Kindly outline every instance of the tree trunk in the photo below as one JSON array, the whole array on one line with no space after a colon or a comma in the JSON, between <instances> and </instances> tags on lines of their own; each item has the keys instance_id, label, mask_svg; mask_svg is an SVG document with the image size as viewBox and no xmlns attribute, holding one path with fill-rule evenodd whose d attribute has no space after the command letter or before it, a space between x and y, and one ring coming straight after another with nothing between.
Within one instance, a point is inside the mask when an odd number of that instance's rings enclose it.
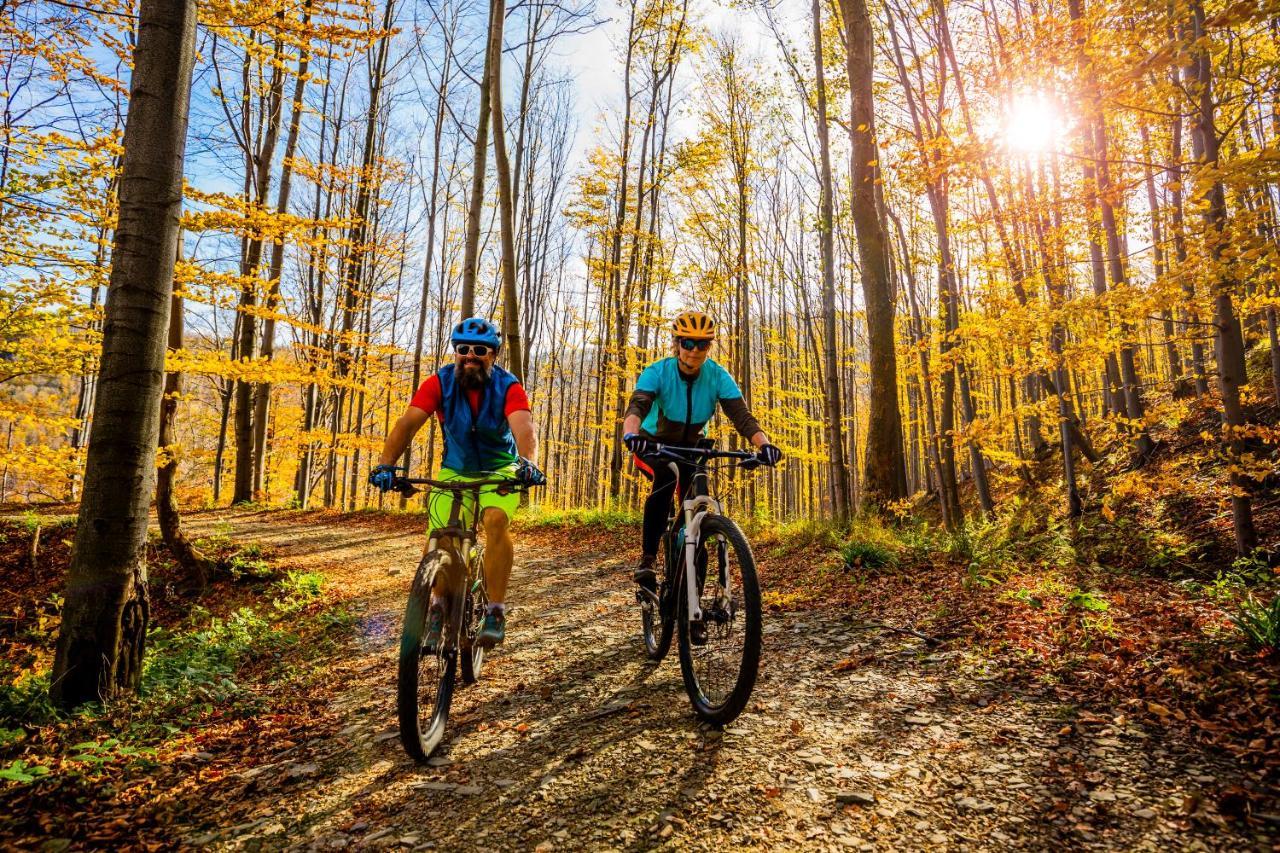
<instances>
[{"instance_id":1,"label":"tree trunk","mask_svg":"<svg viewBox=\"0 0 1280 853\"><path fill-rule=\"evenodd\" d=\"M105 308L101 362L81 502L50 689L51 700L65 708L108 698L139 687L149 611L144 550L155 466L168 323L182 195L183 163L195 42L196 4L190 0L143 0L140 8L119 195L119 219L113 242L111 278Z\"/></svg>"},{"instance_id":2,"label":"tree trunk","mask_svg":"<svg viewBox=\"0 0 1280 853\"><path fill-rule=\"evenodd\" d=\"M1171 109L1172 115L1170 154L1167 185L1170 192L1171 223L1177 270L1181 275L1187 308L1185 312L1192 325L1191 356L1191 365L1196 395L1202 398L1208 395L1209 391L1205 361L1204 347L1197 327L1200 320L1200 313L1196 310L1194 276L1186 273L1187 259L1186 240L1184 223L1183 178L1182 114L1175 109ZM1171 71L1175 90L1181 85L1177 65Z\"/></svg>"},{"instance_id":3,"label":"tree trunk","mask_svg":"<svg viewBox=\"0 0 1280 853\"><path fill-rule=\"evenodd\" d=\"M1206 48L1205 18L1201 0L1190 0L1187 39L1192 46L1191 55L1190 92L1195 110L1192 122L1193 152L1197 161L1213 178L1208 190L1203 214L1207 247L1213 266L1209 273L1212 281L1215 312L1215 348L1219 366L1219 388L1222 399L1225 443L1230 467L1231 503L1237 551L1240 556L1250 555L1259 543L1252 516L1251 480L1238 469L1246 449L1242 434L1246 424L1240 389L1247 381L1242 330L1234 309L1232 291L1237 283L1230 278L1229 263L1226 257L1227 221L1225 189L1219 172L1219 144L1215 123L1215 107L1212 91L1211 58Z\"/></svg>"},{"instance_id":4,"label":"tree trunk","mask_svg":"<svg viewBox=\"0 0 1280 853\"><path fill-rule=\"evenodd\" d=\"M502 323L506 367L523 384L525 377L525 368L519 321L519 297L516 280L516 258L514 242L514 206L511 169L506 145L502 95L501 54L502 34L505 17L505 0L491 0L490 43L496 58L490 70L490 101L496 175L499 193L499 208L503 318Z\"/></svg>"},{"instance_id":5,"label":"tree trunk","mask_svg":"<svg viewBox=\"0 0 1280 853\"><path fill-rule=\"evenodd\" d=\"M165 453L164 462L157 470L156 507L158 523L163 540L185 575L184 587L198 593L207 588L214 563L194 547L182 531L180 516L173 490L173 486L179 463L175 425L176 413L182 393L183 379L181 372L172 371L165 374L158 439L158 445ZM168 350L175 353L184 347L184 310L182 297L174 295L171 300L168 335Z\"/></svg>"},{"instance_id":6,"label":"tree trunk","mask_svg":"<svg viewBox=\"0 0 1280 853\"><path fill-rule=\"evenodd\" d=\"M261 146L246 155L246 166L254 171L252 209L261 210L266 206L271 178L271 170L281 122L284 81L281 38L278 34L272 57L272 75L266 105L266 130ZM255 467L253 417L254 413L253 386L246 378L238 377L235 381L234 441L236 451L232 503L248 502L255 498L253 484ZM243 279L240 306L241 313L238 356L241 361L253 361L257 322L254 312L258 301L259 274L264 238L260 233L253 233L248 239L247 249L241 271ZM282 24L283 13L277 13L277 27Z\"/></svg>"},{"instance_id":7,"label":"tree trunk","mask_svg":"<svg viewBox=\"0 0 1280 853\"><path fill-rule=\"evenodd\" d=\"M874 123L872 34L865 0L840 0L848 41L847 64L851 90L851 112L849 129L852 143L852 189L851 214L857 238L869 344L870 395L863 502L878 505L905 497L906 483L898 394L894 326L894 296L889 276L883 223L874 192L878 159Z\"/></svg>"},{"instance_id":8,"label":"tree trunk","mask_svg":"<svg viewBox=\"0 0 1280 853\"><path fill-rule=\"evenodd\" d=\"M465 230L464 256L461 305L461 317L466 318L475 315L475 292L480 242L480 228L483 206L489 124L491 116L491 77L495 62L501 63L501 24L495 29L493 22L493 4L491 0L489 30L482 76L480 83L480 102L475 135L472 184Z\"/></svg>"},{"instance_id":9,"label":"tree trunk","mask_svg":"<svg viewBox=\"0 0 1280 853\"><path fill-rule=\"evenodd\" d=\"M292 181L292 159L295 155L300 129L310 52L308 41L298 61L290 122L285 145L276 208L279 215L288 215ZM252 494L255 500L264 499L264 476L267 452L266 441L268 414L271 394L271 382L259 383L254 390ZM283 271L284 239L279 237L273 241L268 270L268 289L266 304L269 313L263 323L260 355L264 361L273 359L276 323L274 313L279 307L280 283ZM309 25L313 0L306 0L302 18L302 27Z\"/></svg>"},{"instance_id":10,"label":"tree trunk","mask_svg":"<svg viewBox=\"0 0 1280 853\"><path fill-rule=\"evenodd\" d=\"M844 456L844 439L842 434L840 380L838 367L835 298L833 183L830 153L827 101L823 55L821 6L819 0L813 0L812 6L817 105L816 123L820 154L820 188L819 237L821 246L825 397L833 500L833 516L842 522L850 516L850 497L849 474Z\"/></svg>"},{"instance_id":11,"label":"tree trunk","mask_svg":"<svg viewBox=\"0 0 1280 853\"><path fill-rule=\"evenodd\" d=\"M422 360L430 295L436 238L436 228L439 209L439 183L441 168L440 160L445 112L447 108L448 89L451 73L453 29L446 31L446 41L434 119L432 143L432 170L429 195L426 200L427 210L427 230L421 294L412 365L411 395L416 392L422 380ZM412 477L413 442L409 442L403 457L403 465ZM408 498L402 494L400 501L401 509L406 506ZM446 285L442 277L440 286L442 293Z\"/></svg>"}]
</instances>

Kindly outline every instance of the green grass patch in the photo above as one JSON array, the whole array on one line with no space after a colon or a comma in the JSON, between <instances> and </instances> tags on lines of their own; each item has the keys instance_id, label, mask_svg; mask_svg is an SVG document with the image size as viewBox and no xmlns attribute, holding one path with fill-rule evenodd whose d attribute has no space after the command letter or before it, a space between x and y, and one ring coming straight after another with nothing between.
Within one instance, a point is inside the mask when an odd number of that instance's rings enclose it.
<instances>
[{"instance_id":1,"label":"green grass patch","mask_svg":"<svg viewBox=\"0 0 1280 853\"><path fill-rule=\"evenodd\" d=\"M251 716L274 708L272 696L294 695L315 676L315 664L329 658L355 623L355 616L341 604L325 601L326 578L315 572L288 571L269 588L275 594L220 614L195 604L178 626L156 627L149 632L140 693L102 706L91 704L66 714L48 700L49 674L31 667L0 684L0 789L44 782L89 782L153 766L158 749L181 738L215 714L220 717ZM48 646L54 639L49 632L40 642Z\"/></svg>"},{"instance_id":2,"label":"green grass patch","mask_svg":"<svg viewBox=\"0 0 1280 853\"><path fill-rule=\"evenodd\" d=\"M519 526L528 529L552 529L597 528L610 530L641 525L642 517L638 511L627 509L564 509L530 508L522 511L517 520Z\"/></svg>"},{"instance_id":3,"label":"green grass patch","mask_svg":"<svg viewBox=\"0 0 1280 853\"><path fill-rule=\"evenodd\" d=\"M202 609L193 614L195 623L201 626L195 630L173 631L161 628L150 632L148 654L144 661L142 691L145 698L168 707L186 706L190 710L199 711L215 703L227 701L237 696L242 689L233 676L242 665L256 657L284 649L296 641L296 636L274 627L266 615L246 606L221 617L211 616Z\"/></svg>"},{"instance_id":4,"label":"green grass patch","mask_svg":"<svg viewBox=\"0 0 1280 853\"><path fill-rule=\"evenodd\" d=\"M1244 636L1247 643L1254 648L1280 652L1280 594L1276 595L1269 604L1257 600L1250 593L1240 604L1239 610L1231 617L1232 621Z\"/></svg>"}]
</instances>

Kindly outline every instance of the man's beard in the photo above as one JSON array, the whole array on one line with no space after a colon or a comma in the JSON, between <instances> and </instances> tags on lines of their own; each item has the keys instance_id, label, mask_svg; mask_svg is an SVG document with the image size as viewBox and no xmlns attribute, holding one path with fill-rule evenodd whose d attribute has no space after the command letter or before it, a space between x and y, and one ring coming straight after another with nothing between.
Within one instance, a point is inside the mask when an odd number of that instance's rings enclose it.
<instances>
[{"instance_id":1,"label":"man's beard","mask_svg":"<svg viewBox=\"0 0 1280 853\"><path fill-rule=\"evenodd\" d=\"M489 377L489 371L488 366L481 362L463 362L457 372L458 383L465 389L470 390L480 389L486 385Z\"/></svg>"}]
</instances>

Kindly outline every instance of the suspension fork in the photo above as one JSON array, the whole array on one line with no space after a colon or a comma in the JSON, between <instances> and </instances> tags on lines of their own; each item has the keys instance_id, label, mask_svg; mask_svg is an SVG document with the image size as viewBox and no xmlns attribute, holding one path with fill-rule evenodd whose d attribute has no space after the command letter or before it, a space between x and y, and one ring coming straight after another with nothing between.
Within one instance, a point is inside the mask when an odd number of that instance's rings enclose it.
<instances>
[{"instance_id":1,"label":"suspension fork","mask_svg":"<svg viewBox=\"0 0 1280 853\"><path fill-rule=\"evenodd\" d=\"M685 525L685 580L684 584L687 603L687 610L690 621L702 621L702 613L696 574L696 550L700 540L700 527L703 519L708 511L719 512L720 506L717 501L706 494L697 494L682 501L680 505L684 515ZM680 469L674 462L667 462L675 477L676 498L680 496ZM696 492L697 473L689 487Z\"/></svg>"},{"instance_id":2,"label":"suspension fork","mask_svg":"<svg viewBox=\"0 0 1280 853\"><path fill-rule=\"evenodd\" d=\"M689 620L694 621L701 621L702 617L697 579L696 552L701 539L700 527L708 512L719 510L719 505L712 497L701 495L684 501L683 506L685 517L685 589L688 606Z\"/></svg>"}]
</instances>

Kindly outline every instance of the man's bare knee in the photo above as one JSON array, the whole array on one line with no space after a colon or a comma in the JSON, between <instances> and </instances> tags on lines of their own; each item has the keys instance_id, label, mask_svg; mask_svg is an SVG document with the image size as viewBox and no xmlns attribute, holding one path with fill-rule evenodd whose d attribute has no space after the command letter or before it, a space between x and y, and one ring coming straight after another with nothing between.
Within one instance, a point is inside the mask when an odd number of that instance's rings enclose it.
<instances>
[{"instance_id":1,"label":"man's bare knee","mask_svg":"<svg viewBox=\"0 0 1280 853\"><path fill-rule=\"evenodd\" d=\"M482 518L482 525L488 537L501 537L509 535L510 523L510 518L504 511L496 508L491 507L486 509Z\"/></svg>"}]
</instances>

